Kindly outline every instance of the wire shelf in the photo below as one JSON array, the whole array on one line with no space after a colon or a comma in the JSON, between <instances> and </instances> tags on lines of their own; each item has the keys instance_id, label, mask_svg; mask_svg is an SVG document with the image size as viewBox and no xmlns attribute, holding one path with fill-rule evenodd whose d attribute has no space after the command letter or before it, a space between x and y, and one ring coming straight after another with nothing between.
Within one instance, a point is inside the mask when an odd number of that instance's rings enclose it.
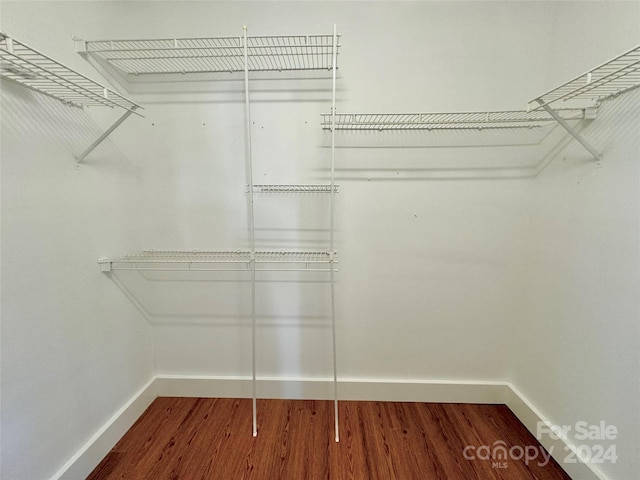
<instances>
[{"instance_id":1,"label":"wire shelf","mask_svg":"<svg viewBox=\"0 0 640 480\"><path fill-rule=\"evenodd\" d=\"M5 34L0 31L0 74L4 77L31 89L55 98L67 104L79 107L92 106L103 106L121 108L140 115L135 110L141 107L132 101L56 61L44 54Z\"/></svg>"},{"instance_id":2,"label":"wire shelf","mask_svg":"<svg viewBox=\"0 0 640 480\"><path fill-rule=\"evenodd\" d=\"M640 86L640 45L603 64L540 96L529 102L529 109L537 109L555 102L576 99L599 101L609 97L617 95Z\"/></svg>"},{"instance_id":3,"label":"wire shelf","mask_svg":"<svg viewBox=\"0 0 640 480\"><path fill-rule=\"evenodd\" d=\"M239 271L251 269L252 258L255 259L256 270L294 270L329 271L337 260L335 252L321 251L256 251L254 255L249 251L159 251L152 250L116 258L104 258L97 260L103 271L120 270L189 271Z\"/></svg>"},{"instance_id":4,"label":"wire shelf","mask_svg":"<svg viewBox=\"0 0 640 480\"><path fill-rule=\"evenodd\" d=\"M244 48L243 37L211 37L204 38L149 39L143 40L110 40L84 41L84 51L105 61L112 66L127 74L138 75L146 74L239 72L244 71ZM332 70L333 35L292 35L288 36L247 36L248 62L248 71L312 70Z\"/></svg>"},{"instance_id":5,"label":"wire shelf","mask_svg":"<svg viewBox=\"0 0 640 480\"><path fill-rule=\"evenodd\" d=\"M253 184L253 193L331 193L331 184L279 184L269 185L259 184L261 185ZM339 185L335 184L333 187L333 192L338 192Z\"/></svg>"},{"instance_id":6,"label":"wire shelf","mask_svg":"<svg viewBox=\"0 0 640 480\"><path fill-rule=\"evenodd\" d=\"M524 111L495 111L491 112L428 113L407 113L401 114L381 113L377 114L369 113L355 113L335 114L335 130L462 130L467 129L472 130L514 128L535 128L557 122L551 115L543 111L528 112ZM563 118L567 120L585 118L585 113L583 109L564 109L559 111ZM328 113L322 113L322 128L330 131L332 123L332 115Z\"/></svg>"}]
</instances>

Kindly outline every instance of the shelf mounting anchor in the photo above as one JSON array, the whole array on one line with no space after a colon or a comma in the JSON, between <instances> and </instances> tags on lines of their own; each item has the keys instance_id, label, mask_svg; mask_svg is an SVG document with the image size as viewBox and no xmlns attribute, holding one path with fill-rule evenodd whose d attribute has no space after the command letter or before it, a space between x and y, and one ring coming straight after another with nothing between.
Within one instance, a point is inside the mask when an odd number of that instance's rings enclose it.
<instances>
[{"instance_id":1,"label":"shelf mounting anchor","mask_svg":"<svg viewBox=\"0 0 640 480\"><path fill-rule=\"evenodd\" d=\"M571 135L587 150L588 150L595 159L597 161L601 160L602 155L599 153L581 136L560 116L546 103L540 98L536 99L536 100L541 106L550 115Z\"/></svg>"},{"instance_id":2,"label":"shelf mounting anchor","mask_svg":"<svg viewBox=\"0 0 640 480\"><path fill-rule=\"evenodd\" d=\"M135 106L128 110L110 127L95 141L80 155L76 159L76 168L80 167L80 164L84 159L90 153L101 143L122 123L134 112L137 106Z\"/></svg>"}]
</instances>

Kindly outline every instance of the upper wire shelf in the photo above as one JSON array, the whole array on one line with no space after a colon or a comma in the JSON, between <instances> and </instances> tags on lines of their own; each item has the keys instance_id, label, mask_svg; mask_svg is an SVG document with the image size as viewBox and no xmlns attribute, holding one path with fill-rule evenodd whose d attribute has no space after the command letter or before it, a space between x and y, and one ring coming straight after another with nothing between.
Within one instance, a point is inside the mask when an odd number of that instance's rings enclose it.
<instances>
[{"instance_id":1,"label":"upper wire shelf","mask_svg":"<svg viewBox=\"0 0 640 480\"><path fill-rule=\"evenodd\" d=\"M564 101L577 99L582 100L600 101L612 96L618 95L629 90L640 86L640 45L607 62L534 99L529 102L529 109L539 109L544 105L548 105L558 101Z\"/></svg>"},{"instance_id":2,"label":"upper wire shelf","mask_svg":"<svg viewBox=\"0 0 640 480\"><path fill-rule=\"evenodd\" d=\"M244 71L244 39L240 37L181 38L167 39L81 41L80 50L101 59L125 74L140 75L144 74L237 72ZM248 71L312 70L332 69L333 35L290 35L286 36L247 36ZM336 46L337 51L340 46L339 41Z\"/></svg>"},{"instance_id":3,"label":"upper wire shelf","mask_svg":"<svg viewBox=\"0 0 640 480\"><path fill-rule=\"evenodd\" d=\"M331 193L332 189L331 184L273 184L269 185L263 184L253 184L253 193ZM333 186L333 191L338 192L339 185L335 184Z\"/></svg>"},{"instance_id":4,"label":"upper wire shelf","mask_svg":"<svg viewBox=\"0 0 640 480\"><path fill-rule=\"evenodd\" d=\"M398 114L384 113L375 114L371 113L353 113L335 114L335 130L451 130L472 129L535 128L556 122L552 116L544 111L529 112L525 111L495 111L491 112L428 113L402 113ZM584 109L564 109L558 111L565 120L578 120L586 118ZM332 113L322 113L322 129L331 129Z\"/></svg>"},{"instance_id":5,"label":"upper wire shelf","mask_svg":"<svg viewBox=\"0 0 640 480\"><path fill-rule=\"evenodd\" d=\"M257 251L253 254L249 251L162 251L150 250L136 254L115 258L102 258L97 261L101 266L102 271L121 270L188 271L237 271L250 270L252 261L256 263L256 270L274 270L283 271L294 270L329 271L332 264L337 263L335 252L323 251Z\"/></svg>"},{"instance_id":6,"label":"upper wire shelf","mask_svg":"<svg viewBox=\"0 0 640 480\"><path fill-rule=\"evenodd\" d=\"M0 31L0 75L26 87L57 99L67 104L78 107L91 106L104 106L121 108L140 115L135 110L142 107L125 97L54 60L50 57L32 48Z\"/></svg>"}]
</instances>

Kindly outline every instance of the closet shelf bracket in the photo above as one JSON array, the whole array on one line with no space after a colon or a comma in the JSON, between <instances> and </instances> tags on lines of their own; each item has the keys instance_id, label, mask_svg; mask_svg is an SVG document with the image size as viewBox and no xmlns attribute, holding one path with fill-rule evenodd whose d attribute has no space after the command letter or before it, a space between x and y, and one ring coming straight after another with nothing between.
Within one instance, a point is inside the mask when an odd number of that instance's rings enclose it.
<instances>
[{"instance_id":1,"label":"closet shelf bracket","mask_svg":"<svg viewBox=\"0 0 640 480\"><path fill-rule=\"evenodd\" d=\"M131 100L77 72L48 56L30 47L5 33L0 32L0 75L5 78L26 88L56 99L67 105L81 108L95 106L124 109L124 114L103 134L76 159L76 168L88 154L92 151L127 118L133 113L142 116L138 111L141 107Z\"/></svg>"},{"instance_id":2,"label":"closet shelf bracket","mask_svg":"<svg viewBox=\"0 0 640 480\"><path fill-rule=\"evenodd\" d=\"M550 115L572 136L593 156L596 161L601 160L602 156L597 150L593 147L575 130L552 108L541 99L537 99L543 109Z\"/></svg>"},{"instance_id":3,"label":"closet shelf bracket","mask_svg":"<svg viewBox=\"0 0 640 480\"><path fill-rule=\"evenodd\" d=\"M603 101L627 92L640 86L640 45L624 53L549 91L529 102L528 108L532 111L543 109L550 115L597 160L601 160L601 154L586 141L558 115L558 107L552 108L552 104L561 106L572 105L580 101L588 101L597 106Z\"/></svg>"},{"instance_id":4,"label":"closet shelf bracket","mask_svg":"<svg viewBox=\"0 0 640 480\"><path fill-rule=\"evenodd\" d=\"M138 106L132 106L130 110L125 111L123 115L118 118L108 129L81 154L76 158L76 168L79 168L81 162L101 143L121 124L132 114L134 113Z\"/></svg>"}]
</instances>

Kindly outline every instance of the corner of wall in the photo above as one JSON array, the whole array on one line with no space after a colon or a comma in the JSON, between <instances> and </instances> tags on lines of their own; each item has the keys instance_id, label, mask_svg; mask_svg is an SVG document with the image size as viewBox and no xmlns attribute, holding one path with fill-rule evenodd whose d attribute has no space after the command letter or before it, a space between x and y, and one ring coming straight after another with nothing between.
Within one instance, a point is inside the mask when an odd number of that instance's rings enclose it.
<instances>
[{"instance_id":1,"label":"corner of wall","mask_svg":"<svg viewBox=\"0 0 640 480\"><path fill-rule=\"evenodd\" d=\"M551 425L551 422L513 385L509 383L509 393L505 403L509 408L530 432L551 455L554 459L569 475L572 479L587 480L607 480L607 477L592 465L580 461L575 453L576 447L560 438L553 438L549 435L545 435L539 428L543 425ZM567 461L568 457L575 459L575 463L571 463Z\"/></svg>"},{"instance_id":2,"label":"corner of wall","mask_svg":"<svg viewBox=\"0 0 640 480\"><path fill-rule=\"evenodd\" d=\"M111 417L63 466L50 480L75 480L81 478L86 478L149 406L157 396L156 377L154 376L144 385L118 410Z\"/></svg>"}]
</instances>

